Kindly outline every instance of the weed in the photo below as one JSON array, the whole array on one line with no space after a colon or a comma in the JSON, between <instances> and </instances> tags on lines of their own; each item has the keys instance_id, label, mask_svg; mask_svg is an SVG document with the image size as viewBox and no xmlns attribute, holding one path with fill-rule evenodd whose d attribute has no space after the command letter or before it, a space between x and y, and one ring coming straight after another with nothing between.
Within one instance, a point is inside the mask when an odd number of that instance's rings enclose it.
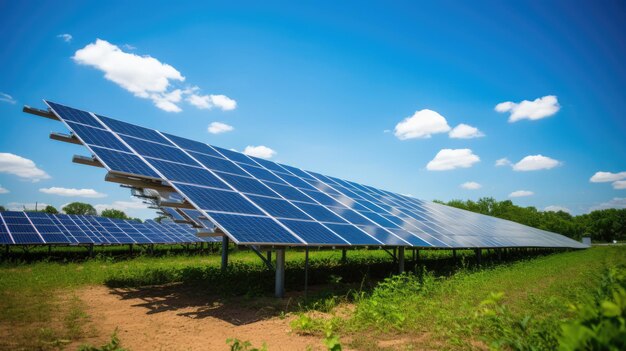
<instances>
[{"instance_id":1,"label":"weed","mask_svg":"<svg viewBox=\"0 0 626 351\"><path fill-rule=\"evenodd\" d=\"M110 341L106 344L99 347L95 347L90 345L81 345L78 350L81 351L129 351L126 349L122 348L120 340L117 335L117 328L112 335Z\"/></svg>"},{"instance_id":2,"label":"weed","mask_svg":"<svg viewBox=\"0 0 626 351\"><path fill-rule=\"evenodd\" d=\"M252 344L248 341L240 341L239 339L235 338L229 338L226 342L230 347L230 351L267 351L267 346L264 342L261 348L257 348L252 346Z\"/></svg>"}]
</instances>

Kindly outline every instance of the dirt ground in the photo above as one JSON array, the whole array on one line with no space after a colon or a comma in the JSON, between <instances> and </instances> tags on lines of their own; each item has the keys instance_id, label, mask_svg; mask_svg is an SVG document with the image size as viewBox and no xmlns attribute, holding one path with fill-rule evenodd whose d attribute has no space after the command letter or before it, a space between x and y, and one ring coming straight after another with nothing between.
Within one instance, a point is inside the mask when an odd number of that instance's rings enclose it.
<instances>
[{"instance_id":1,"label":"dirt ground","mask_svg":"<svg viewBox=\"0 0 626 351\"><path fill-rule=\"evenodd\" d=\"M256 348L266 343L269 350L306 350L308 346L313 350L323 350L324 346L320 337L302 336L290 332L290 322L295 316L280 317L281 306L269 300L225 300L205 295L201 292L185 290L178 286L153 287L138 289L114 289L98 286L78 290L76 294L84 303L92 325L97 336L82 340L79 344L88 343L94 345L101 345L109 341L111 335L116 329L123 346L133 351L152 350L230 350L225 340L232 338L251 342ZM72 345L67 349L75 349L78 345ZM290 301L286 299L282 303L286 304Z\"/></svg>"}]
</instances>

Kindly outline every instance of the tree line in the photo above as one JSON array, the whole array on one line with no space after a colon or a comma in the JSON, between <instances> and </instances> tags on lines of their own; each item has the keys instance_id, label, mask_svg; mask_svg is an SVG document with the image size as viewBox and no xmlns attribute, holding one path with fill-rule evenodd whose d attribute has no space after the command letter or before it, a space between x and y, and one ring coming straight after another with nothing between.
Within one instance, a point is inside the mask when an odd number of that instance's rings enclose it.
<instances>
[{"instance_id":1,"label":"tree line","mask_svg":"<svg viewBox=\"0 0 626 351\"><path fill-rule=\"evenodd\" d=\"M73 202L66 205L61 209L65 214L74 215L86 215L99 216L103 217L127 220L134 220L142 223L142 220L138 218L131 218L123 211L115 209L105 209L98 213L96 209L91 204L79 202ZM60 212L54 206L48 205L40 210L24 209L24 211L31 212L42 212L52 214L57 214ZM6 211L5 206L0 206L0 211Z\"/></svg>"},{"instance_id":2,"label":"tree line","mask_svg":"<svg viewBox=\"0 0 626 351\"><path fill-rule=\"evenodd\" d=\"M435 200L435 202L458 208L467 210L512 221L537 228L561 234L576 240L581 240L582 237L591 237L592 241L599 242L611 242L615 240L622 241L626 240L626 209L607 209L593 211L587 214L573 216L565 211L540 211L533 207L523 207L515 205L510 200L498 201L490 197L483 197L476 201L468 200L453 200L446 202Z\"/></svg>"}]
</instances>

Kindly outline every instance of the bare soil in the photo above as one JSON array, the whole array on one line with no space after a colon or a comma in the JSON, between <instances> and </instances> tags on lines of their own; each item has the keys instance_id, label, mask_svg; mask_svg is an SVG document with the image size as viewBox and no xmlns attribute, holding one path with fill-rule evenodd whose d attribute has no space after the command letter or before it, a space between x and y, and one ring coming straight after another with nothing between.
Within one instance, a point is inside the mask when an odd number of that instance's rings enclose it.
<instances>
[{"instance_id":1,"label":"bare soil","mask_svg":"<svg viewBox=\"0 0 626 351\"><path fill-rule=\"evenodd\" d=\"M109 341L112 334L116 329L123 346L133 351L150 350L230 350L225 340L232 338L251 342L253 346L260 347L265 343L269 350L306 350L308 346L313 350L324 350L324 345L319 337L303 336L290 332L289 322L296 317L291 315L281 318L281 311L285 310L290 300L260 299L223 299L205 294L201 291L191 290L175 285L134 289L115 289L99 286L94 286L78 290L76 294L83 302L96 336L81 340L80 344L102 345ZM75 350L78 344L67 347Z\"/></svg>"}]
</instances>

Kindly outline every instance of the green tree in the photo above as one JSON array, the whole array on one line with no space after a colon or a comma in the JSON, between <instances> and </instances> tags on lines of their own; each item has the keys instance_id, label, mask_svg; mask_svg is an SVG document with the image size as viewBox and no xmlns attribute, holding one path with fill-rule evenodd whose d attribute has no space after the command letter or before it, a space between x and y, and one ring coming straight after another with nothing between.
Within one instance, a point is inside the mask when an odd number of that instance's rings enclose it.
<instances>
[{"instance_id":1,"label":"green tree","mask_svg":"<svg viewBox=\"0 0 626 351\"><path fill-rule=\"evenodd\" d=\"M130 219L123 211L115 209L105 209L99 214L103 217L121 219L126 220Z\"/></svg>"},{"instance_id":2,"label":"green tree","mask_svg":"<svg viewBox=\"0 0 626 351\"><path fill-rule=\"evenodd\" d=\"M69 204L62 208L62 209L66 214L79 215L97 215L97 212L93 206L89 204L80 202L74 202Z\"/></svg>"},{"instance_id":3,"label":"green tree","mask_svg":"<svg viewBox=\"0 0 626 351\"><path fill-rule=\"evenodd\" d=\"M58 214L58 211L54 206L48 205L41 211L50 214Z\"/></svg>"},{"instance_id":4,"label":"green tree","mask_svg":"<svg viewBox=\"0 0 626 351\"><path fill-rule=\"evenodd\" d=\"M0 205L0 212L2 212L6 211L6 208L5 207Z\"/></svg>"},{"instance_id":5,"label":"green tree","mask_svg":"<svg viewBox=\"0 0 626 351\"><path fill-rule=\"evenodd\" d=\"M168 218L167 216L159 216L155 218L154 217L154 221L159 222L157 223L161 223L162 220Z\"/></svg>"}]
</instances>

